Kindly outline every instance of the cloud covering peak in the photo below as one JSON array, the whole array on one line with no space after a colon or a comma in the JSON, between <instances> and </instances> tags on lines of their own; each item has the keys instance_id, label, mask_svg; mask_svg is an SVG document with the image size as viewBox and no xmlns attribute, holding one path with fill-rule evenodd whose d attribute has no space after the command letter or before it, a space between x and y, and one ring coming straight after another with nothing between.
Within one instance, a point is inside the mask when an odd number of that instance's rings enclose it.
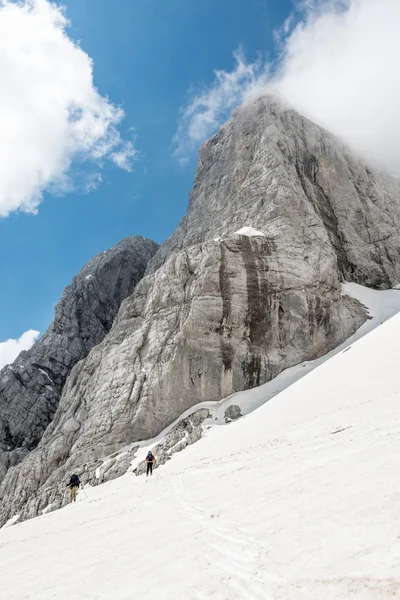
<instances>
[{"instance_id":1,"label":"cloud covering peak","mask_svg":"<svg viewBox=\"0 0 400 600\"><path fill-rule=\"evenodd\" d=\"M400 110L400 78L398 74L398 58L400 54L400 0L304 0L298 6L298 10L286 20L282 28L277 34L279 57L276 65L242 62L241 69L236 68L231 72L217 71L212 85L195 96L182 111L176 142L176 152L181 160L189 150L211 135L229 116L233 108L255 93L276 93L301 113L339 136L356 151L371 161L379 163L392 173L400 173ZM226 92L225 80L230 81L233 93ZM252 74L245 79L239 75L243 72Z\"/></svg>"},{"instance_id":2,"label":"cloud covering peak","mask_svg":"<svg viewBox=\"0 0 400 600\"><path fill-rule=\"evenodd\" d=\"M316 2L308 3L304 17L289 33L284 43L284 52L278 73L273 84L282 97L300 112L315 121L342 138L350 145L369 159L382 164L389 170L400 173L400 147L398 142L400 135L400 82L398 60L400 53L400 2L396 0L357 0L333 1L320 3Z\"/></svg>"}]
</instances>

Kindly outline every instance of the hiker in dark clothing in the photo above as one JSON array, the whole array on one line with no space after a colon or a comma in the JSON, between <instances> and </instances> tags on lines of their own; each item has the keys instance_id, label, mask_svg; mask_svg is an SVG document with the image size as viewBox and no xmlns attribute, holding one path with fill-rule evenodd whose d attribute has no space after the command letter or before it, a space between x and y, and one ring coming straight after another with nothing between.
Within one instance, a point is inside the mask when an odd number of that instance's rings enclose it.
<instances>
[{"instance_id":1,"label":"hiker in dark clothing","mask_svg":"<svg viewBox=\"0 0 400 600\"><path fill-rule=\"evenodd\" d=\"M146 474L148 477L149 473L152 475L153 469L153 465L156 459L156 456L151 452L153 451L149 451L146 458L147 466L147 470Z\"/></svg>"},{"instance_id":2,"label":"hiker in dark clothing","mask_svg":"<svg viewBox=\"0 0 400 600\"><path fill-rule=\"evenodd\" d=\"M81 482L77 474L73 474L70 479L69 484L68 482L67 487L70 487L70 498L71 502L76 502L76 496Z\"/></svg>"}]
</instances>

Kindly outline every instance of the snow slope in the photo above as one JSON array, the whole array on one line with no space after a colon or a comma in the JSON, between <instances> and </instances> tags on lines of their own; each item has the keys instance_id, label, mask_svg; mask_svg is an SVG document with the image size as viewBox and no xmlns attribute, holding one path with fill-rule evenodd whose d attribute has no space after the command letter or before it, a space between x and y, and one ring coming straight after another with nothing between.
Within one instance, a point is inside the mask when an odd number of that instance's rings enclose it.
<instances>
[{"instance_id":1,"label":"snow slope","mask_svg":"<svg viewBox=\"0 0 400 600\"><path fill-rule=\"evenodd\" d=\"M400 314L391 319L295 383L253 413L227 427L211 427L204 438L178 455L149 479L128 474L118 480L87 490L88 498L81 492L76 505L0 531L0 583L2 600L86 600L209 600L387 600L400 597L400 487L399 468L400 446Z\"/></svg>"}]
</instances>

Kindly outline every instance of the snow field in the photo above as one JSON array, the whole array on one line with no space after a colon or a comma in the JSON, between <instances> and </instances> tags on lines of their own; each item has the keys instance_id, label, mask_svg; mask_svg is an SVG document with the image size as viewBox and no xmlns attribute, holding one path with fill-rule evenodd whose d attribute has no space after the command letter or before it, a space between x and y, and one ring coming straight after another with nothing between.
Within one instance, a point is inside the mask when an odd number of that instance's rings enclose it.
<instances>
[{"instance_id":1,"label":"snow field","mask_svg":"<svg viewBox=\"0 0 400 600\"><path fill-rule=\"evenodd\" d=\"M0 587L2 600L106 600L376 600L400 599L400 481L399 474L400 440L400 315L396 315L250 414L227 427L211 427L204 438L182 452L148 478L129 475L86 491L89 499L81 492L76 505L0 531Z\"/></svg>"}]
</instances>

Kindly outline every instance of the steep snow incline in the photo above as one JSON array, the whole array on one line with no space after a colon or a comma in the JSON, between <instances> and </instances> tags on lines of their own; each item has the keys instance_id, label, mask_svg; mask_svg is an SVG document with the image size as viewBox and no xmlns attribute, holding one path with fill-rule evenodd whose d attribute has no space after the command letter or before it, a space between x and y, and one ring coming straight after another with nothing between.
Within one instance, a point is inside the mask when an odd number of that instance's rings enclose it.
<instances>
[{"instance_id":1,"label":"steep snow incline","mask_svg":"<svg viewBox=\"0 0 400 600\"><path fill-rule=\"evenodd\" d=\"M256 411L226 428L212 427L205 438L176 457L149 480L129 474L113 482L80 493L77 505L0 531L0 575L2 600L86 600L130 600L134 598L150 600L322 600L388 600L400 596L400 530L398 461L400 454L400 315L396 316L309 374Z\"/></svg>"}]
</instances>

